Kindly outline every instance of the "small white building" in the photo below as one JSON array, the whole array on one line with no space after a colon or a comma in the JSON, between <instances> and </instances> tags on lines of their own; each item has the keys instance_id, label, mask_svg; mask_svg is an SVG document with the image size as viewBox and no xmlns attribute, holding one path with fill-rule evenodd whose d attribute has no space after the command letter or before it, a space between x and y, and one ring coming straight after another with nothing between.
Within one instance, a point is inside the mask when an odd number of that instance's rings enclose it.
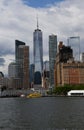
<instances>
[{"instance_id":1,"label":"small white building","mask_svg":"<svg viewBox=\"0 0 84 130\"><path fill-rule=\"evenodd\" d=\"M68 92L67 95L70 96L84 96L84 90L72 90Z\"/></svg>"}]
</instances>

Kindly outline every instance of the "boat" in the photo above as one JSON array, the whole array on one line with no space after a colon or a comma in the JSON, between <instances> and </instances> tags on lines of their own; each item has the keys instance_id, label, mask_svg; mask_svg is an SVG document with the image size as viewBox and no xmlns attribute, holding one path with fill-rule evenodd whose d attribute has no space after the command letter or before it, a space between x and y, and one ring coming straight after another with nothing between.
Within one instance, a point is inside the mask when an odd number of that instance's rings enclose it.
<instances>
[{"instance_id":1,"label":"boat","mask_svg":"<svg viewBox=\"0 0 84 130\"><path fill-rule=\"evenodd\" d=\"M38 98L43 96L39 93L37 92L36 92L30 94L26 97L29 98Z\"/></svg>"},{"instance_id":2,"label":"boat","mask_svg":"<svg viewBox=\"0 0 84 130\"><path fill-rule=\"evenodd\" d=\"M84 90L72 90L68 92L67 95L70 96L84 96Z\"/></svg>"},{"instance_id":3,"label":"boat","mask_svg":"<svg viewBox=\"0 0 84 130\"><path fill-rule=\"evenodd\" d=\"M25 97L25 95L23 94L21 94L20 97Z\"/></svg>"}]
</instances>

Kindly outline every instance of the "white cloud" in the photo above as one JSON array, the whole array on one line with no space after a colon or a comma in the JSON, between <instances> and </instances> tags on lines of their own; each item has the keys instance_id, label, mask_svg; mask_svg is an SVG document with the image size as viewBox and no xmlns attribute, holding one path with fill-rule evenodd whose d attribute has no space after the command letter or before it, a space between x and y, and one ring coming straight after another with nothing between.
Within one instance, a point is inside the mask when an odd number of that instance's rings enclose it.
<instances>
[{"instance_id":1,"label":"white cloud","mask_svg":"<svg viewBox=\"0 0 84 130\"><path fill-rule=\"evenodd\" d=\"M83 32L84 34L84 1L76 0L66 0L60 3L56 3L53 5L46 6L46 8L37 8L29 7L29 6L25 4L24 5L22 0L0 0L0 56L4 57L5 61L5 69L3 66L0 70L4 71L4 73L8 72L6 70L9 63L11 62L10 57L11 57L14 59L15 43L15 39L18 39L23 41L29 45L30 47L30 52L32 56L33 42L33 32L36 27L36 16L38 13L39 21L39 26L40 28L43 32L43 38L44 54L44 58L47 59L48 57L48 36L53 33L54 35L55 33L58 37L58 41L61 40L62 40L66 43L65 44L67 43L67 38L70 36L78 36L78 34L81 38L81 50L83 51L84 44L83 46L84 37ZM8 57L8 61L7 59Z\"/></svg>"}]
</instances>

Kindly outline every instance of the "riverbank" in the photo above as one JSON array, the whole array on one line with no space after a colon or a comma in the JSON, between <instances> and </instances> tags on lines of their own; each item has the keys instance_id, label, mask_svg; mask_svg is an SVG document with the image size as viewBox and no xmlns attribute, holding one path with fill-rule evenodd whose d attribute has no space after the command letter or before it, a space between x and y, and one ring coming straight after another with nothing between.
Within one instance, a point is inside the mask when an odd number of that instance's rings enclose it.
<instances>
[{"instance_id":1,"label":"riverbank","mask_svg":"<svg viewBox=\"0 0 84 130\"><path fill-rule=\"evenodd\" d=\"M47 92L48 95L58 95L67 96L67 93L72 90L84 90L84 85L65 85L63 86L58 86L53 88L52 90L48 91Z\"/></svg>"}]
</instances>

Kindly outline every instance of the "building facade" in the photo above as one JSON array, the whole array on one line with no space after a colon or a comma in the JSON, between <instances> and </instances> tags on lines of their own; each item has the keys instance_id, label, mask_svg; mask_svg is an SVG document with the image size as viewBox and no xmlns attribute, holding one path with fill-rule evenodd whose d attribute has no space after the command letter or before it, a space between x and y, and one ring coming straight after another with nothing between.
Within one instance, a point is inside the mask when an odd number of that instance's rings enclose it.
<instances>
[{"instance_id":1,"label":"building facade","mask_svg":"<svg viewBox=\"0 0 84 130\"><path fill-rule=\"evenodd\" d=\"M34 83L34 64L31 64L30 67L30 77L29 75L30 79L30 83L31 89L33 87Z\"/></svg>"},{"instance_id":2,"label":"building facade","mask_svg":"<svg viewBox=\"0 0 84 130\"><path fill-rule=\"evenodd\" d=\"M21 45L19 40L19 42L18 42L17 40L16 45L16 79L20 80L18 81L22 83L18 83L22 85L21 88L26 89L29 87L29 46L26 46L25 43L21 42Z\"/></svg>"},{"instance_id":3,"label":"building facade","mask_svg":"<svg viewBox=\"0 0 84 130\"><path fill-rule=\"evenodd\" d=\"M56 59L55 64L54 74L55 82L54 81L56 87L57 86L62 84L62 71L61 66L62 68L61 64L63 63L67 63L70 59L72 63L73 57L73 51L70 46L67 46L63 45L63 42L60 42L58 46L59 51L58 52L56 55Z\"/></svg>"},{"instance_id":4,"label":"building facade","mask_svg":"<svg viewBox=\"0 0 84 130\"><path fill-rule=\"evenodd\" d=\"M43 65L43 77L42 75L43 79L43 87L47 89L49 88L49 61L45 61Z\"/></svg>"},{"instance_id":5,"label":"building facade","mask_svg":"<svg viewBox=\"0 0 84 130\"><path fill-rule=\"evenodd\" d=\"M60 46L60 43L58 49L59 47L59 51L56 55L56 63L63 63L61 62L66 63L69 59L73 59L73 51L70 46L67 46L63 45L63 42Z\"/></svg>"},{"instance_id":6,"label":"building facade","mask_svg":"<svg viewBox=\"0 0 84 130\"><path fill-rule=\"evenodd\" d=\"M26 44L24 42L17 40L15 40L15 55L16 67L16 78L18 78L20 76L19 71L20 65L21 67L20 62L20 57L19 50L19 46L22 45L24 46Z\"/></svg>"},{"instance_id":7,"label":"building facade","mask_svg":"<svg viewBox=\"0 0 84 130\"><path fill-rule=\"evenodd\" d=\"M34 59L34 64L35 68L34 72L35 73L34 76L35 74L34 78L35 76L34 80L34 84L41 84L42 82L42 78L41 80L42 75L43 65L43 45L42 32L38 27L38 23L37 25L37 29L34 31L33 36L33 47L34 51L33 49Z\"/></svg>"},{"instance_id":8,"label":"building facade","mask_svg":"<svg viewBox=\"0 0 84 130\"><path fill-rule=\"evenodd\" d=\"M82 53L81 56L81 61L84 62L84 53Z\"/></svg>"},{"instance_id":9,"label":"building facade","mask_svg":"<svg viewBox=\"0 0 84 130\"><path fill-rule=\"evenodd\" d=\"M54 79L56 79L55 82L56 86L67 84L72 85L84 84L84 63L79 63L76 62L72 63L61 63L60 65L61 67L56 68L55 73L56 78Z\"/></svg>"},{"instance_id":10,"label":"building facade","mask_svg":"<svg viewBox=\"0 0 84 130\"><path fill-rule=\"evenodd\" d=\"M84 63L80 62L74 60L73 56L73 52L71 48L69 47L71 46L64 46L64 45L62 46L58 45L62 48L59 48L59 53L57 53L56 58L55 68L54 72L55 82L55 86L59 86L62 85L62 86L66 84L71 85L73 85L84 84Z\"/></svg>"},{"instance_id":11,"label":"building facade","mask_svg":"<svg viewBox=\"0 0 84 130\"><path fill-rule=\"evenodd\" d=\"M16 76L16 63L12 62L11 62L8 67L8 74L9 78L15 78Z\"/></svg>"},{"instance_id":12,"label":"building facade","mask_svg":"<svg viewBox=\"0 0 84 130\"><path fill-rule=\"evenodd\" d=\"M57 36L55 35L50 35L49 38L49 62L50 76L50 86L53 86L54 84L54 69L56 57L57 49Z\"/></svg>"},{"instance_id":13,"label":"building facade","mask_svg":"<svg viewBox=\"0 0 84 130\"><path fill-rule=\"evenodd\" d=\"M72 46L71 47L73 50L73 56L75 61L80 61L80 37L78 36L76 37L69 37L68 40L68 46Z\"/></svg>"},{"instance_id":14,"label":"building facade","mask_svg":"<svg viewBox=\"0 0 84 130\"><path fill-rule=\"evenodd\" d=\"M67 63L69 64L65 63L67 64L62 64L62 71L63 75L62 73L63 77L62 76L63 80L62 78L62 84L84 84L84 63L69 63L71 64Z\"/></svg>"}]
</instances>

